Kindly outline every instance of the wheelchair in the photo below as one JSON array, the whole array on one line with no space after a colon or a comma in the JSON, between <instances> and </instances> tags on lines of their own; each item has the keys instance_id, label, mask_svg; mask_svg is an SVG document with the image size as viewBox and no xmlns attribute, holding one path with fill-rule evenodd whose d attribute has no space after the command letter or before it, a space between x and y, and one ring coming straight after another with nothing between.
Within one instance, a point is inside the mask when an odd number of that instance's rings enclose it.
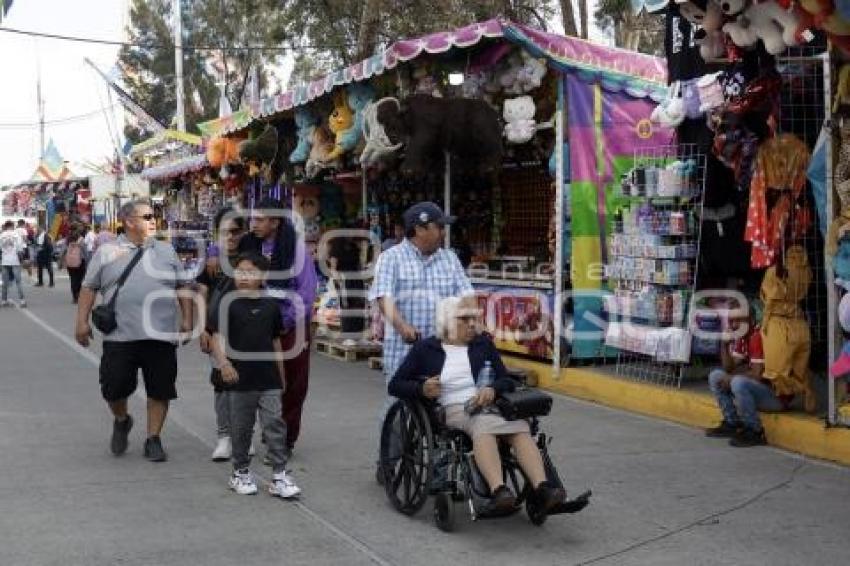
<instances>
[{"instance_id":1,"label":"wheelchair","mask_svg":"<svg viewBox=\"0 0 850 566\"><path fill-rule=\"evenodd\" d=\"M501 511L489 510L490 490L488 484L475 465L471 438L462 431L450 429L443 424L442 409L435 404L421 401L397 400L389 409L381 431L379 472L388 498L395 509L403 514L411 516L420 511L426 503L429 495L434 496L433 517L437 527L446 532L454 531L456 523L456 505L466 503L472 521L515 515L524 505L530 522L537 526L543 525L549 515L579 512L588 505L592 493L588 490L547 510L537 504L532 494L532 486L506 442L498 442L503 469L504 481L516 495L516 501L512 509ZM539 421L537 416L528 419L531 435L535 440L541 454L547 479L554 487L564 487L548 453L549 437L539 430Z\"/></svg>"}]
</instances>

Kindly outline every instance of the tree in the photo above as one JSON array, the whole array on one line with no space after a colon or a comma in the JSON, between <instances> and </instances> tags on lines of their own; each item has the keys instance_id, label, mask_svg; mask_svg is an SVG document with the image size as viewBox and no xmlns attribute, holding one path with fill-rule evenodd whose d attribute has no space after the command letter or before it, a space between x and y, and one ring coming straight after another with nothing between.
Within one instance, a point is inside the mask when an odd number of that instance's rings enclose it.
<instances>
[{"instance_id":1,"label":"tree","mask_svg":"<svg viewBox=\"0 0 850 566\"><path fill-rule=\"evenodd\" d=\"M565 35L576 37L579 35L577 28L572 0L560 0L560 4L562 23Z\"/></svg>"},{"instance_id":2,"label":"tree","mask_svg":"<svg viewBox=\"0 0 850 566\"><path fill-rule=\"evenodd\" d=\"M174 43L170 24L171 12L169 0L133 0L130 11L129 41L134 46L123 46L119 53L118 66L121 72L124 85L129 94L156 119L167 125L173 120L176 108ZM187 99L186 110L188 127L206 119L214 112L217 93L214 83L206 71L200 53L186 52L184 58L184 87ZM132 124L125 125L125 135L133 144L150 135Z\"/></svg>"},{"instance_id":3,"label":"tree","mask_svg":"<svg viewBox=\"0 0 850 566\"><path fill-rule=\"evenodd\" d=\"M613 32L615 45L623 48L660 56L663 52L663 24L661 16L648 14L644 11L639 14L634 14L629 0L599 0L598 7L594 15L598 27Z\"/></svg>"},{"instance_id":4,"label":"tree","mask_svg":"<svg viewBox=\"0 0 850 566\"><path fill-rule=\"evenodd\" d=\"M290 35L299 38L298 43L313 45L316 49L296 51L296 65L290 83L302 82L327 73L336 68L354 63L399 40L457 27L499 16L545 28L546 22L554 13L554 2L547 0L294 0L289 3L290 21Z\"/></svg>"}]
</instances>

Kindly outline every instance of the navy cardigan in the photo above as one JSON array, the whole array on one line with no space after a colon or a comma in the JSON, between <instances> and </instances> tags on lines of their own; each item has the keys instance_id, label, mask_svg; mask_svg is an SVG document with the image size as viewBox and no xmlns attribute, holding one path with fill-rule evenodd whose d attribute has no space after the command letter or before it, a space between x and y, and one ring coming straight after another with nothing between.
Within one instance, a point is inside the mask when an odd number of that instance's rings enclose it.
<instances>
[{"instance_id":1,"label":"navy cardigan","mask_svg":"<svg viewBox=\"0 0 850 566\"><path fill-rule=\"evenodd\" d=\"M422 388L424 381L431 377L440 375L444 366L446 355L441 343L436 337L431 337L415 343L388 385L388 394L401 399L412 400L422 398ZM490 361L494 372L494 388L497 394L515 390L516 383L510 378L497 350L490 338L484 335L477 335L468 346L468 353L473 379L477 381L480 372L486 361Z\"/></svg>"}]
</instances>

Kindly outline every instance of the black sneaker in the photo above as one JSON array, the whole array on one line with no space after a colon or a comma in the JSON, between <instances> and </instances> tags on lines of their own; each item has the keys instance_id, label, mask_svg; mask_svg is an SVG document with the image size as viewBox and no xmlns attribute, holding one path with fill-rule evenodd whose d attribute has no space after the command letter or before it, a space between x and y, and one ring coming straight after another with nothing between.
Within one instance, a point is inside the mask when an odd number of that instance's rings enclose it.
<instances>
[{"instance_id":1,"label":"black sneaker","mask_svg":"<svg viewBox=\"0 0 850 566\"><path fill-rule=\"evenodd\" d=\"M765 445L768 443L763 429L757 431L749 428L742 428L735 436L730 439L729 444L734 447L749 447Z\"/></svg>"},{"instance_id":2,"label":"black sneaker","mask_svg":"<svg viewBox=\"0 0 850 566\"><path fill-rule=\"evenodd\" d=\"M740 427L732 424L724 420L718 426L711 428L705 429L705 436L711 438L731 438L736 435Z\"/></svg>"},{"instance_id":3,"label":"black sneaker","mask_svg":"<svg viewBox=\"0 0 850 566\"><path fill-rule=\"evenodd\" d=\"M128 414L125 420L122 421L114 420L113 427L113 431L110 444L111 452L116 456L122 455L126 452L128 445L128 436L133 424L133 418Z\"/></svg>"},{"instance_id":4,"label":"black sneaker","mask_svg":"<svg viewBox=\"0 0 850 566\"><path fill-rule=\"evenodd\" d=\"M145 458L152 462L163 462L167 460L167 455L164 450L159 436L151 436L145 441L144 452Z\"/></svg>"},{"instance_id":5,"label":"black sneaker","mask_svg":"<svg viewBox=\"0 0 850 566\"><path fill-rule=\"evenodd\" d=\"M553 486L549 481L543 481L535 488L533 496L540 507L547 512L559 504L566 500L566 492L563 488Z\"/></svg>"},{"instance_id":6,"label":"black sneaker","mask_svg":"<svg viewBox=\"0 0 850 566\"><path fill-rule=\"evenodd\" d=\"M489 501L487 504L487 511L492 512L506 512L511 510L514 508L516 501L516 497L510 488L506 485L502 485L493 492Z\"/></svg>"}]
</instances>

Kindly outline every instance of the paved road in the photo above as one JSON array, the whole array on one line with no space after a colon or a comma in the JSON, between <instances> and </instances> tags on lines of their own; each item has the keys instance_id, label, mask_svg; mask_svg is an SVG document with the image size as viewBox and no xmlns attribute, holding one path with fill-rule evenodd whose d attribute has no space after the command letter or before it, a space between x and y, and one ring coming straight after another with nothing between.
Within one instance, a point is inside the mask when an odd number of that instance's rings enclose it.
<instances>
[{"instance_id":1,"label":"paved road","mask_svg":"<svg viewBox=\"0 0 850 566\"><path fill-rule=\"evenodd\" d=\"M361 365L342 364L315 355L304 433L291 465L305 494L298 504L266 497L239 497L226 490L228 465L208 461L214 436L211 392L205 377L205 361L194 344L181 350L180 399L175 403L163 438L171 460L164 464L148 464L141 455L143 425L134 430L128 455L117 459L108 454L110 419L98 396L96 354L76 348L70 340L73 312L65 280L53 291L28 288L30 310L0 309L0 563L4 565L302 565L428 565L448 563L483 565L760 565L836 564L847 562L850 471L768 448L736 450L703 438L698 431L559 397L545 428L555 436L551 449L569 489L593 488L593 504L580 515L553 517L540 529L529 524L524 515L479 524L463 520L457 533L445 534L435 529L426 510L411 519L393 512L373 478L375 416L381 404L383 377ZM143 399L135 397L130 405L139 425L143 424Z\"/></svg>"}]
</instances>

